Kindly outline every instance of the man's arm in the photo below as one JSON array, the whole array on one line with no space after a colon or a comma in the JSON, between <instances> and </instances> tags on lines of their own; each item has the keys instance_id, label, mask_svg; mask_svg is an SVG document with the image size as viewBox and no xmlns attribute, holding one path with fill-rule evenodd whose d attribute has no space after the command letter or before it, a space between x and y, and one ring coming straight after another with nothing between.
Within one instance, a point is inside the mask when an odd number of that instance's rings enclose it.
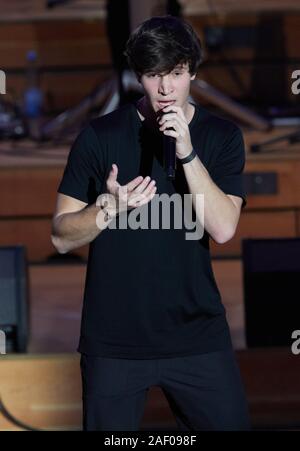
<instances>
[{"instance_id":1,"label":"man's arm","mask_svg":"<svg viewBox=\"0 0 300 451\"><path fill-rule=\"evenodd\" d=\"M204 194L204 228L217 243L221 244L227 242L234 236L239 219L242 203L242 198L235 196L226 194L214 183L198 156L191 161L183 165L184 171L189 188L189 190L192 195L194 209L197 213L197 201L196 194L200 193Z\"/></svg>"},{"instance_id":2,"label":"man's arm","mask_svg":"<svg viewBox=\"0 0 300 451\"><path fill-rule=\"evenodd\" d=\"M218 244L224 243L230 240L234 235L238 222L243 200L239 196L229 195L225 194L213 181L205 167L200 160L198 156L183 165L186 179L188 184L197 218L202 226ZM193 149L187 119L181 107L170 105L163 109L164 114L159 120L160 130L166 135L171 136L176 139L176 155L179 159L183 159L189 155ZM202 196L197 198L197 194L204 194L204 225L201 216L202 209L201 208ZM221 165L226 169L224 161ZM240 145L240 140L237 144Z\"/></svg>"},{"instance_id":3,"label":"man's arm","mask_svg":"<svg viewBox=\"0 0 300 451\"><path fill-rule=\"evenodd\" d=\"M110 223L115 217L118 214L129 209L139 207L151 201L155 194L156 190L155 181L148 177L138 176L127 184L122 186L117 182L118 169L117 165L113 164L106 183L107 192L99 196L96 202L90 206L86 203L69 196L60 193L58 194L56 210L54 215L51 238L53 244L59 253L65 253L71 250L89 243L95 239Z\"/></svg>"},{"instance_id":4,"label":"man's arm","mask_svg":"<svg viewBox=\"0 0 300 451\"><path fill-rule=\"evenodd\" d=\"M113 218L107 220L105 212L100 207L95 204L88 206L88 204L74 198L59 193L57 200L56 211L53 218L51 239L54 246L60 254L66 253L71 250L80 247L93 241L99 234L103 230L108 226L112 219Z\"/></svg>"}]
</instances>

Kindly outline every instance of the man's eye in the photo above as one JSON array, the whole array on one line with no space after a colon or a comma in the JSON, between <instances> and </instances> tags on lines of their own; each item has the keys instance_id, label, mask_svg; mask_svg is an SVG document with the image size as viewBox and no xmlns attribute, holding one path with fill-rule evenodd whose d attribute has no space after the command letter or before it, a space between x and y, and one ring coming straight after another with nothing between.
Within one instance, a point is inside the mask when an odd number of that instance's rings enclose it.
<instances>
[{"instance_id":1,"label":"man's eye","mask_svg":"<svg viewBox=\"0 0 300 451\"><path fill-rule=\"evenodd\" d=\"M174 72L174 75L179 76L183 73L180 72Z\"/></svg>"}]
</instances>

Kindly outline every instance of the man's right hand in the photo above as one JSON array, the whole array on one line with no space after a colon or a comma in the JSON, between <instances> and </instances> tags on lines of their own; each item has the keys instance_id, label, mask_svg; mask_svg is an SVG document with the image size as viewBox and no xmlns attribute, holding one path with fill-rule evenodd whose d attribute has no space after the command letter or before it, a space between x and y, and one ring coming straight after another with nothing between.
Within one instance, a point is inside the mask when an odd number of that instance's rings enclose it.
<instances>
[{"instance_id":1,"label":"man's right hand","mask_svg":"<svg viewBox=\"0 0 300 451\"><path fill-rule=\"evenodd\" d=\"M124 211L142 206L152 200L156 192L157 187L155 185L156 182L149 177L145 177L139 176L134 179L125 185L121 186L117 180L118 172L118 168L116 164L113 164L106 182L107 193L100 196L100 202L96 204L105 207L109 214L113 216L119 214Z\"/></svg>"}]
</instances>

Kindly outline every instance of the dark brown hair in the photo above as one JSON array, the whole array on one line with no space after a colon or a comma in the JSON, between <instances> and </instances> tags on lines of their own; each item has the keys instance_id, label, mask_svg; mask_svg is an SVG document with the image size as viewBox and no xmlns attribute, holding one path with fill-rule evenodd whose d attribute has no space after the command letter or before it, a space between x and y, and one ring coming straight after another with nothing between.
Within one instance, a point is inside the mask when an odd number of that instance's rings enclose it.
<instances>
[{"instance_id":1,"label":"dark brown hair","mask_svg":"<svg viewBox=\"0 0 300 451\"><path fill-rule=\"evenodd\" d=\"M127 42L125 53L129 65L139 78L142 75L148 73L170 73L177 65L188 64L189 71L192 75L196 73L202 60L202 53L201 42L191 26L182 19L172 16L165 16L153 17L141 24L132 34Z\"/></svg>"}]
</instances>

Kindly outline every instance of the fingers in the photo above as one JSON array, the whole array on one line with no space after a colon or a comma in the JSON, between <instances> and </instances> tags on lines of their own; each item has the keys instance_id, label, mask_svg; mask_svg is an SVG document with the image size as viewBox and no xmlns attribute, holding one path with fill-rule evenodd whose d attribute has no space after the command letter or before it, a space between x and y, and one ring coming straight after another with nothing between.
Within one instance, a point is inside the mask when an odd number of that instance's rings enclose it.
<instances>
[{"instance_id":1,"label":"fingers","mask_svg":"<svg viewBox=\"0 0 300 451\"><path fill-rule=\"evenodd\" d=\"M142 176L138 176L126 185L121 188L126 189L130 192L134 190L143 182L143 184L138 190L139 192L143 191L143 190L149 181L151 177L146 177L144 180ZM113 164L111 170L107 179L107 184L111 186L112 186L117 182L118 186L120 187L119 183L117 181L118 172L118 166L115 164Z\"/></svg>"},{"instance_id":2,"label":"fingers","mask_svg":"<svg viewBox=\"0 0 300 451\"><path fill-rule=\"evenodd\" d=\"M118 170L118 166L115 164L113 164L110 172L109 175L108 179L113 182L117 180Z\"/></svg>"},{"instance_id":3,"label":"fingers","mask_svg":"<svg viewBox=\"0 0 300 451\"><path fill-rule=\"evenodd\" d=\"M110 173L109 171L109 175L106 181L106 184L108 192L114 195L115 195L119 186L120 186L118 182L117 183L118 170L118 166L115 164L113 164Z\"/></svg>"},{"instance_id":4,"label":"fingers","mask_svg":"<svg viewBox=\"0 0 300 451\"><path fill-rule=\"evenodd\" d=\"M174 105L169 105L171 106L164 107L162 111L164 115L167 113L172 113L173 111L179 115L183 120L185 120L185 116L183 112L182 108Z\"/></svg>"},{"instance_id":5,"label":"fingers","mask_svg":"<svg viewBox=\"0 0 300 451\"><path fill-rule=\"evenodd\" d=\"M155 181L153 180L149 183L150 178L145 178L149 180L145 181L139 185L138 190L137 189L133 191L129 197L128 201L128 205L132 207L138 207L143 205L149 202L154 196L156 192L157 188L155 185Z\"/></svg>"},{"instance_id":6,"label":"fingers","mask_svg":"<svg viewBox=\"0 0 300 451\"><path fill-rule=\"evenodd\" d=\"M118 166L115 164L113 164L106 183L107 187L109 193L114 195L117 200L119 206L118 207L119 211L126 210L126 206L133 208L141 206L149 202L155 196L156 190L155 181L148 176L144 178L140 175L131 181L126 185L121 186L117 181L118 171Z\"/></svg>"},{"instance_id":7,"label":"fingers","mask_svg":"<svg viewBox=\"0 0 300 451\"><path fill-rule=\"evenodd\" d=\"M145 195L143 193L142 196L144 195L144 198L143 198L137 202L137 207L140 207L145 204L151 201L154 197L156 193L157 189L156 185L155 187L154 185L149 192L149 193Z\"/></svg>"},{"instance_id":8,"label":"fingers","mask_svg":"<svg viewBox=\"0 0 300 451\"><path fill-rule=\"evenodd\" d=\"M133 208L137 208L142 206L146 204L151 201L154 197L156 193L157 188L155 187L153 187L151 191L147 194L140 194L139 197L137 197L133 199L131 198L128 202L128 207Z\"/></svg>"},{"instance_id":9,"label":"fingers","mask_svg":"<svg viewBox=\"0 0 300 451\"><path fill-rule=\"evenodd\" d=\"M188 125L184 122L177 116L173 114L168 114L163 116L163 118L159 123L159 130L164 133L169 129L172 130L172 127L179 135L183 136L186 131L187 131L188 127Z\"/></svg>"},{"instance_id":10,"label":"fingers","mask_svg":"<svg viewBox=\"0 0 300 451\"><path fill-rule=\"evenodd\" d=\"M142 176L138 176L126 185L124 185L128 188L127 189L129 192L134 190L143 180L143 178Z\"/></svg>"},{"instance_id":11,"label":"fingers","mask_svg":"<svg viewBox=\"0 0 300 451\"><path fill-rule=\"evenodd\" d=\"M143 192L148 185L150 181L151 180L149 176L148 176L134 189L135 193L139 193Z\"/></svg>"}]
</instances>

